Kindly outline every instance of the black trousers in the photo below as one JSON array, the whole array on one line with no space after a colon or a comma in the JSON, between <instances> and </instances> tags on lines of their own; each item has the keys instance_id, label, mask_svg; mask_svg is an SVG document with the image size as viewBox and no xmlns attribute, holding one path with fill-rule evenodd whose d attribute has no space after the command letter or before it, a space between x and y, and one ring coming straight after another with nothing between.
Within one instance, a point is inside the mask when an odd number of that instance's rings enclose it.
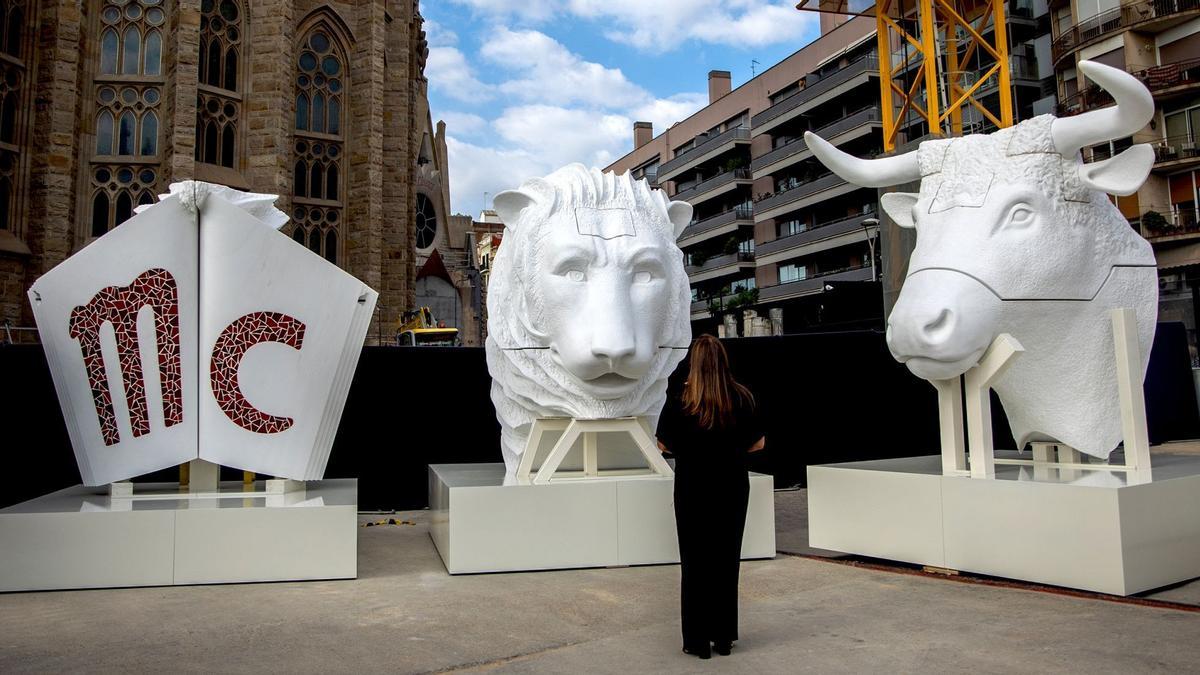
<instances>
[{"instance_id":1,"label":"black trousers","mask_svg":"<svg viewBox=\"0 0 1200 675\"><path fill-rule=\"evenodd\" d=\"M705 646L709 642L731 642L738 639L738 587L741 546L747 508L749 486L747 473L743 470L721 476L676 474L674 503L681 560L681 612L683 644L688 648Z\"/></svg>"}]
</instances>

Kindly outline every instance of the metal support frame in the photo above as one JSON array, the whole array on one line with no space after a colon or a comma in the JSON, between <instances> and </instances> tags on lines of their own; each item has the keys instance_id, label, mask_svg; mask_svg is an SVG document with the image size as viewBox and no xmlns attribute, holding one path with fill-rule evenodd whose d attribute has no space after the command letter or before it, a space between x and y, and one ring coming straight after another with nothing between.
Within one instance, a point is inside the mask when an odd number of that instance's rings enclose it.
<instances>
[{"instance_id":1,"label":"metal support frame","mask_svg":"<svg viewBox=\"0 0 1200 675\"><path fill-rule=\"evenodd\" d=\"M1024 350L1018 341L1009 334L998 335L976 365L966 372L964 378L931 381L938 393L939 419L943 475L968 475L973 478L994 478L996 464L1033 466L1037 475L1052 467L1061 471L1106 469L1129 472L1129 483L1149 481L1151 467L1135 310L1127 308L1111 309L1117 381L1125 458L1123 464L1087 464L1079 451L1059 442L1033 442L1033 459L997 459L994 455L990 398L991 388ZM964 408L966 420L966 444L963 426Z\"/></svg>"},{"instance_id":2,"label":"metal support frame","mask_svg":"<svg viewBox=\"0 0 1200 675\"><path fill-rule=\"evenodd\" d=\"M589 420L569 418L543 418L535 420L516 472L516 479L519 484L545 485L552 481L597 479L618 476L625 478L648 477L670 477L675 475L652 439L652 431L644 418L625 418ZM624 433L632 439L647 462L647 468L605 470L599 469L597 436L602 433ZM559 471L560 466L570 451L582 439L583 471ZM545 458L536 467L538 449L545 434L562 433Z\"/></svg>"}]
</instances>

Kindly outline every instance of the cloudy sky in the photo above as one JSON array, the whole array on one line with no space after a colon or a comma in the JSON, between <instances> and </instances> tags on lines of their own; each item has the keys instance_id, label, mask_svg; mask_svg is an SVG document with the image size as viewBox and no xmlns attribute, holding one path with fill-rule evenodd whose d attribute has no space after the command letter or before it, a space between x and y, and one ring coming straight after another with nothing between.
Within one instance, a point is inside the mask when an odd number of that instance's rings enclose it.
<instances>
[{"instance_id":1,"label":"cloudy sky","mask_svg":"<svg viewBox=\"0 0 1200 675\"><path fill-rule=\"evenodd\" d=\"M603 167L632 150L632 125L635 120L652 121L656 135L706 104L708 70L731 70L735 87L750 79L752 66L760 72L814 39L819 32L817 14L795 11L793 0L426 0L420 4L432 50L426 70L433 119L447 122L452 210L477 216L485 204L485 195L516 187L523 179L544 174L572 161Z\"/></svg>"}]
</instances>

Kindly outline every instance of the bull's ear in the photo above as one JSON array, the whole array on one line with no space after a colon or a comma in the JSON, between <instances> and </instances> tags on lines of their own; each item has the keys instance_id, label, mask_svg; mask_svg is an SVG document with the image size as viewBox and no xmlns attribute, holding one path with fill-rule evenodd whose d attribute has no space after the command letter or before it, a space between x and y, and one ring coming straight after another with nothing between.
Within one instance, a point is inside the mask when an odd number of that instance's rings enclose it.
<instances>
[{"instance_id":1,"label":"bull's ear","mask_svg":"<svg viewBox=\"0 0 1200 675\"><path fill-rule=\"evenodd\" d=\"M1117 155L1106 160L1080 165L1078 174L1081 181L1090 188L1119 196L1126 196L1135 193L1146 179L1155 160L1154 150L1147 144L1139 144L1131 147Z\"/></svg>"},{"instance_id":2,"label":"bull's ear","mask_svg":"<svg viewBox=\"0 0 1200 675\"><path fill-rule=\"evenodd\" d=\"M517 225L520 213L523 209L533 204L535 200L532 196L521 190L510 190L497 193L493 199L493 207L506 228L515 230Z\"/></svg>"},{"instance_id":3,"label":"bull's ear","mask_svg":"<svg viewBox=\"0 0 1200 675\"><path fill-rule=\"evenodd\" d=\"M883 194L880 198L880 205L894 223L903 228L914 228L915 224L913 211L919 195L915 193L894 192Z\"/></svg>"},{"instance_id":4,"label":"bull's ear","mask_svg":"<svg viewBox=\"0 0 1200 675\"><path fill-rule=\"evenodd\" d=\"M693 208L691 204L681 201L673 201L668 204L667 212L669 219L673 225L674 237L677 240L684 230L690 224L693 213Z\"/></svg>"}]
</instances>

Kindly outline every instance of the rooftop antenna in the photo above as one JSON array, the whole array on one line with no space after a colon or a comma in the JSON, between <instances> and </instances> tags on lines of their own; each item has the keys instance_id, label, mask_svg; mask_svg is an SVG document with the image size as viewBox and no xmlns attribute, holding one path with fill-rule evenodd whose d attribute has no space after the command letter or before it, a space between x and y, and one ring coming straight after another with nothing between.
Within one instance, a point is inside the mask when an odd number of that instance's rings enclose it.
<instances>
[{"instance_id":1,"label":"rooftop antenna","mask_svg":"<svg viewBox=\"0 0 1200 675\"><path fill-rule=\"evenodd\" d=\"M751 64L752 73L752 77L756 77L756 66L761 65L761 63L756 59L752 59Z\"/></svg>"}]
</instances>

